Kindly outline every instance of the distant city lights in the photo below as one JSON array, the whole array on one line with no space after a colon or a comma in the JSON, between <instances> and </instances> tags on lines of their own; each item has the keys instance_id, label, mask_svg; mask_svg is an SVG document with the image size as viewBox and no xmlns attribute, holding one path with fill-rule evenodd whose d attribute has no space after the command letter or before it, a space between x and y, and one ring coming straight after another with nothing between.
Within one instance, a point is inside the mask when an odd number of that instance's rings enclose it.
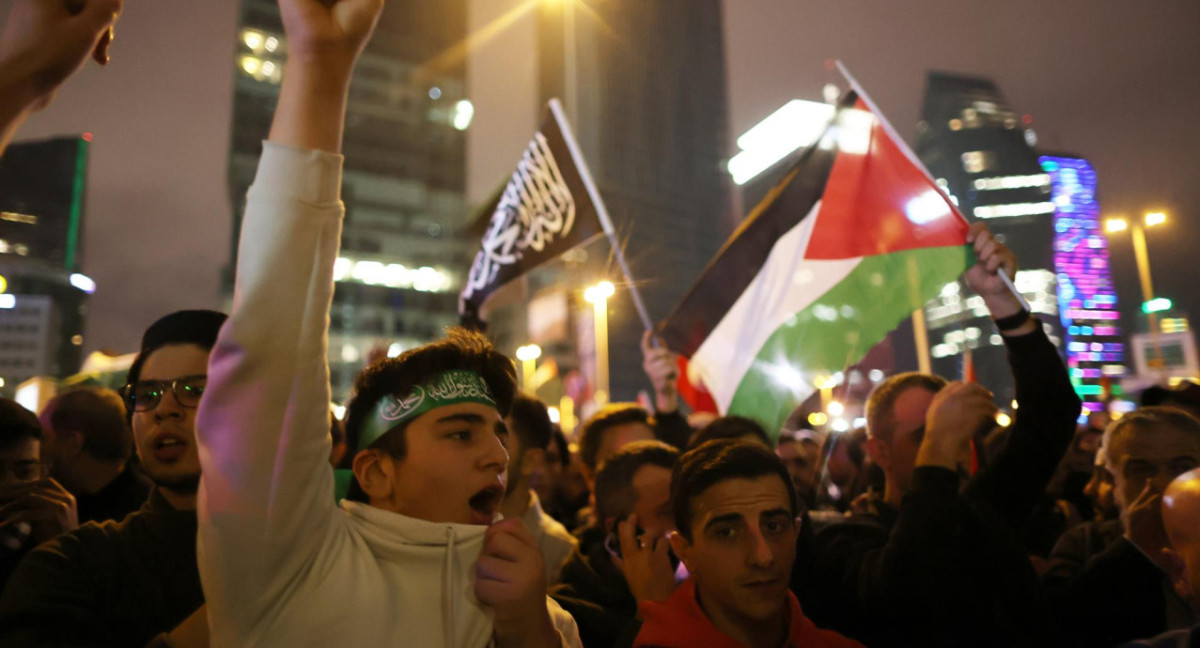
<instances>
[{"instance_id":1,"label":"distant city lights","mask_svg":"<svg viewBox=\"0 0 1200 648\"><path fill-rule=\"evenodd\" d=\"M449 274L443 271L427 266L413 269L397 263L386 264L378 261L356 260L339 256L334 265L334 281L339 282L350 282L404 289L410 288L422 292L445 292L451 289L453 282Z\"/></svg>"}]
</instances>

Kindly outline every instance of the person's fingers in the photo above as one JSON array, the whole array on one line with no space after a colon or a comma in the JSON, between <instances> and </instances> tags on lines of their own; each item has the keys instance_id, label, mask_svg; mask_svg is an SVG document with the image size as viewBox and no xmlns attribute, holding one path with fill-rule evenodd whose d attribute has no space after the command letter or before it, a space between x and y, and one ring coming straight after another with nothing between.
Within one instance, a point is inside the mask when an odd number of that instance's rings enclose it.
<instances>
[{"instance_id":1,"label":"person's fingers","mask_svg":"<svg viewBox=\"0 0 1200 648\"><path fill-rule=\"evenodd\" d=\"M537 548L537 543L532 534L528 528L520 518L510 518L491 524L485 533L485 538L493 537L502 535L509 536L532 548Z\"/></svg>"},{"instance_id":2,"label":"person's fingers","mask_svg":"<svg viewBox=\"0 0 1200 648\"><path fill-rule=\"evenodd\" d=\"M630 556L640 549L640 545L636 537L637 519L636 514L632 514L625 520L621 521L618 525L618 539L623 556Z\"/></svg>"},{"instance_id":3,"label":"person's fingers","mask_svg":"<svg viewBox=\"0 0 1200 648\"><path fill-rule=\"evenodd\" d=\"M653 337L653 332L649 330L644 330L641 340L641 346L643 354L647 355L654 350Z\"/></svg>"},{"instance_id":4,"label":"person's fingers","mask_svg":"<svg viewBox=\"0 0 1200 648\"><path fill-rule=\"evenodd\" d=\"M987 229L986 223L982 221L977 221L971 224L968 231L966 240L968 244L973 244L980 233L989 231Z\"/></svg>"},{"instance_id":5,"label":"person's fingers","mask_svg":"<svg viewBox=\"0 0 1200 648\"><path fill-rule=\"evenodd\" d=\"M993 238L989 238L987 241L982 243L982 249L977 254L977 258L981 263L985 263L989 261L994 257L998 243ZM977 242L977 247L979 247L979 242Z\"/></svg>"},{"instance_id":6,"label":"person's fingers","mask_svg":"<svg viewBox=\"0 0 1200 648\"><path fill-rule=\"evenodd\" d=\"M93 50L92 57L99 65L107 65L110 60L109 49L115 37L115 29L111 24L103 34Z\"/></svg>"},{"instance_id":7,"label":"person's fingers","mask_svg":"<svg viewBox=\"0 0 1200 648\"><path fill-rule=\"evenodd\" d=\"M977 232L973 240L973 248L977 257L980 256L985 245L993 240L992 234L985 229L982 229Z\"/></svg>"},{"instance_id":8,"label":"person's fingers","mask_svg":"<svg viewBox=\"0 0 1200 648\"><path fill-rule=\"evenodd\" d=\"M1017 265L1017 261L1015 253L1013 253L1011 249L1004 245L1001 245L1002 250L998 252L998 255L1001 259L1005 272L1011 277L1015 276Z\"/></svg>"},{"instance_id":9,"label":"person's fingers","mask_svg":"<svg viewBox=\"0 0 1200 648\"><path fill-rule=\"evenodd\" d=\"M481 554L487 556L514 563L521 562L529 552L530 548L514 536L507 534L499 534L486 539Z\"/></svg>"},{"instance_id":10,"label":"person's fingers","mask_svg":"<svg viewBox=\"0 0 1200 648\"><path fill-rule=\"evenodd\" d=\"M475 567L477 579L506 583L511 582L518 576L523 567L517 564L490 555L481 555L477 561Z\"/></svg>"}]
</instances>

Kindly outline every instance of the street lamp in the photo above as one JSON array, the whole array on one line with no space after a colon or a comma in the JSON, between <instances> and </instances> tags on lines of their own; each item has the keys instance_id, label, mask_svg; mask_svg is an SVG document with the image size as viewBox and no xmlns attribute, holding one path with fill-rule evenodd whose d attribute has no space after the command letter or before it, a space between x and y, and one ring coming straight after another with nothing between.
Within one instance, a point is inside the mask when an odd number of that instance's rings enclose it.
<instances>
[{"instance_id":1,"label":"street lamp","mask_svg":"<svg viewBox=\"0 0 1200 648\"><path fill-rule=\"evenodd\" d=\"M1105 231L1111 234L1129 229L1135 253L1144 305L1155 301L1144 229L1142 223L1135 220L1130 221L1123 218L1110 218L1105 221ZM1159 329L1157 311L1146 308L1148 315L1155 358L1151 364L1161 371L1164 365L1159 340ZM1145 215L1143 220L1145 227L1152 227L1166 223L1167 218L1164 212L1150 212Z\"/></svg>"},{"instance_id":2,"label":"street lamp","mask_svg":"<svg viewBox=\"0 0 1200 648\"><path fill-rule=\"evenodd\" d=\"M536 368L536 360L541 356L542 352L541 348L535 344L529 344L517 348L516 353L516 357L522 364L522 386L525 391L534 394L536 387L533 385Z\"/></svg>"},{"instance_id":3,"label":"street lamp","mask_svg":"<svg viewBox=\"0 0 1200 648\"><path fill-rule=\"evenodd\" d=\"M594 306L594 325L596 356L596 385L594 396L597 405L603 405L607 403L609 398L609 377L607 315L607 300L615 294L615 287L612 282L605 280L585 289L583 299Z\"/></svg>"}]
</instances>

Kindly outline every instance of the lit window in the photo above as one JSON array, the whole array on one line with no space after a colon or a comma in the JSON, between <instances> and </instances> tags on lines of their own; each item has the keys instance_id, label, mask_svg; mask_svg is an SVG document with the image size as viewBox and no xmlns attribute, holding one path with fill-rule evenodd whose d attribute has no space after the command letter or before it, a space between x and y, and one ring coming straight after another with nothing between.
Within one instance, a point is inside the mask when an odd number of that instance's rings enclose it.
<instances>
[{"instance_id":1,"label":"lit window","mask_svg":"<svg viewBox=\"0 0 1200 648\"><path fill-rule=\"evenodd\" d=\"M962 159L964 170L968 173L981 173L994 167L995 165L995 154L989 151L970 151L962 154Z\"/></svg>"}]
</instances>

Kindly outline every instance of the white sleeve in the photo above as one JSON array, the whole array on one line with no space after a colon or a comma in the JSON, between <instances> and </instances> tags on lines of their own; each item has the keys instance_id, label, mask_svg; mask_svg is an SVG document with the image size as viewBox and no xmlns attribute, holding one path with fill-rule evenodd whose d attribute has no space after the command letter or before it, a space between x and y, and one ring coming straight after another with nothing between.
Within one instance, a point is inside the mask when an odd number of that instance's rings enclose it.
<instances>
[{"instance_id":1,"label":"white sleeve","mask_svg":"<svg viewBox=\"0 0 1200 648\"><path fill-rule=\"evenodd\" d=\"M559 634L563 648L583 648L577 624L573 617L552 598L547 597L547 606L552 622Z\"/></svg>"},{"instance_id":2,"label":"white sleeve","mask_svg":"<svg viewBox=\"0 0 1200 648\"><path fill-rule=\"evenodd\" d=\"M327 356L328 315L333 293L333 269L339 246L343 206L340 200L342 156L318 151L301 150L266 142L254 183L249 189L240 240L232 314L221 330L209 362L207 389L199 409L196 428L203 474L198 497L198 561L214 638L244 636L284 595L289 584L320 547L336 514L329 454L330 389Z\"/></svg>"}]
</instances>

